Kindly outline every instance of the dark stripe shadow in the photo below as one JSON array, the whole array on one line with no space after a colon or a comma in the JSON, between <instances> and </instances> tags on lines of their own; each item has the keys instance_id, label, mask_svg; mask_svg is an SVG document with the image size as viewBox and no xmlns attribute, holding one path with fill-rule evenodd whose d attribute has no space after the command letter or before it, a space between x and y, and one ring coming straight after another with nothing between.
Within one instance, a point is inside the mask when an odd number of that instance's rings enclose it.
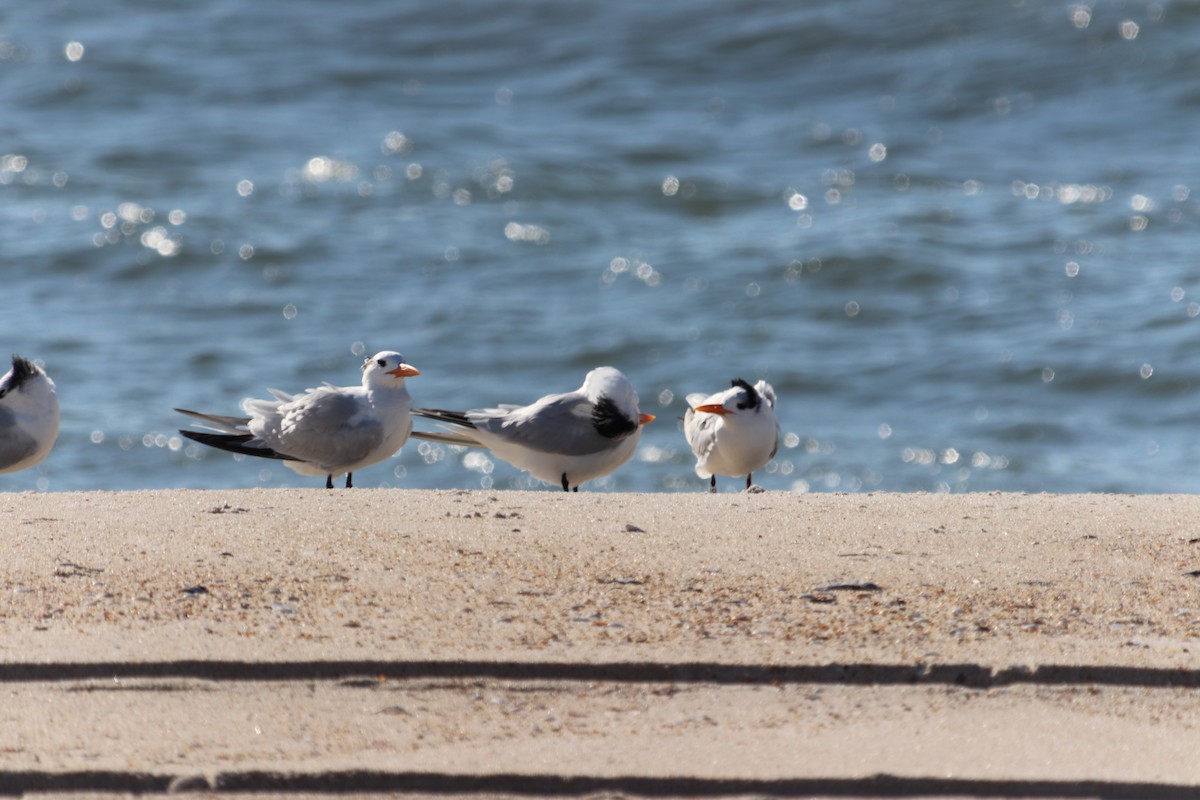
<instances>
[{"instance_id":1,"label":"dark stripe shadow","mask_svg":"<svg viewBox=\"0 0 1200 800\"><path fill-rule=\"evenodd\" d=\"M1164 783L1107 781L981 780L879 775L862 778L733 779L677 777L523 775L506 773L465 775L430 772L353 771L305 773L255 771L219 773L210 777L107 771L50 772L0 771L0 795L19 795L25 793L98 793L164 794L174 792L243 793L310 793L331 794L360 793L496 794L538 797L570 797L606 793L645 797L713 797L745 795L772 797L798 797L815 796L877 798L934 797L1013 798L1099 798L1103 800L1195 800L1198 787Z\"/></svg>"},{"instance_id":2,"label":"dark stripe shadow","mask_svg":"<svg viewBox=\"0 0 1200 800\"><path fill-rule=\"evenodd\" d=\"M278 661L184 660L149 662L0 663L0 683L77 681L95 679L198 679L214 681L342 681L354 679L484 679L526 681L562 681L736 685L777 684L907 685L914 684L942 684L984 689L1018 685L1099 685L1154 688L1200 688L1200 669L1086 665L1045 665L1032 668L1010 667L999 669L971 663L922 665L857 663L814 665L745 665L714 663L607 662L603 663L430 660L398 661L351 660Z\"/></svg>"}]
</instances>

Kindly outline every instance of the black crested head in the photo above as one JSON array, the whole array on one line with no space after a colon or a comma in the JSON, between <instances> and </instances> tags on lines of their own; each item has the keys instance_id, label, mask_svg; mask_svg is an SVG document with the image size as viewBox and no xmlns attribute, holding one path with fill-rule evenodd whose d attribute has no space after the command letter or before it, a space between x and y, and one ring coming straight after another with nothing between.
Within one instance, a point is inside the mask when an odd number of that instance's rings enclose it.
<instances>
[{"instance_id":1,"label":"black crested head","mask_svg":"<svg viewBox=\"0 0 1200 800\"><path fill-rule=\"evenodd\" d=\"M737 404L739 410L753 409L757 410L761 403L761 399L758 393L754 387L740 377L732 380L731 387L741 388L745 393L745 399Z\"/></svg>"},{"instance_id":2,"label":"black crested head","mask_svg":"<svg viewBox=\"0 0 1200 800\"><path fill-rule=\"evenodd\" d=\"M596 431L602 436L609 439L620 439L636 431L639 427L638 421L625 416L614 401L606 396L600 398L594 405L592 413L592 423Z\"/></svg>"},{"instance_id":3,"label":"black crested head","mask_svg":"<svg viewBox=\"0 0 1200 800\"><path fill-rule=\"evenodd\" d=\"M38 371L35 364L15 354L12 357L12 365L11 374L5 382L0 387L0 397L15 389L20 388L23 384L37 375Z\"/></svg>"},{"instance_id":4,"label":"black crested head","mask_svg":"<svg viewBox=\"0 0 1200 800\"><path fill-rule=\"evenodd\" d=\"M37 375L38 371L36 366L30 361L18 355L14 354L12 357L12 377L15 382L20 383L25 381Z\"/></svg>"}]
</instances>

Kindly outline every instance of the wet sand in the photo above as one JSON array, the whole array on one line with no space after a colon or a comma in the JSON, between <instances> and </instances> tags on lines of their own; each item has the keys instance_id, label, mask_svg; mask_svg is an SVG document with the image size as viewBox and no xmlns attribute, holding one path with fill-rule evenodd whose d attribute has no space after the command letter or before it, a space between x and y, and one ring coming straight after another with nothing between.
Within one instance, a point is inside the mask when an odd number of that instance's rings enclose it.
<instances>
[{"instance_id":1,"label":"wet sand","mask_svg":"<svg viewBox=\"0 0 1200 800\"><path fill-rule=\"evenodd\" d=\"M1200 791L1200 579L1200 501L1189 496L657 494L315 490L20 494L0 496L0 681L0 788L67 792L156 792L183 789L288 793L568 794L1087 797L1191 797Z\"/></svg>"}]
</instances>

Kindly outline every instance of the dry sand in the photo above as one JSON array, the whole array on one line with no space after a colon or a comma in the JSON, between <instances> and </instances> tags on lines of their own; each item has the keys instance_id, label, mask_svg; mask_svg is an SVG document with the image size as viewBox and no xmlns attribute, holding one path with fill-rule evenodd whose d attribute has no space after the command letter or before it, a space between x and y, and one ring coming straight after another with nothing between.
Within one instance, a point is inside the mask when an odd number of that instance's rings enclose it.
<instances>
[{"instance_id":1,"label":"dry sand","mask_svg":"<svg viewBox=\"0 0 1200 800\"><path fill-rule=\"evenodd\" d=\"M0 792L155 792L186 789L283 793L542 794L1050 797L1200 797L1200 576L1200 501L1191 496L640 494L312 489L3 495L0 499L0 691Z\"/></svg>"}]
</instances>

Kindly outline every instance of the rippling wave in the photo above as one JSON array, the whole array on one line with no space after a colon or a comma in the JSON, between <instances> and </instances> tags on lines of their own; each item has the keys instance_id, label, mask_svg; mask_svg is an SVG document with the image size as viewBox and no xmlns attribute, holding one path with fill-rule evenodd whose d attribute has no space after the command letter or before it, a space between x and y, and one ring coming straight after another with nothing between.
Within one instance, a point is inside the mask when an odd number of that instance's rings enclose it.
<instances>
[{"instance_id":1,"label":"rippling wave","mask_svg":"<svg viewBox=\"0 0 1200 800\"><path fill-rule=\"evenodd\" d=\"M962 4L941 0L921 8L873 0L821 5L759 2L453 4L218 2L192 8L162 8L121 0L103 16L71 4L26 3L7 11L0 33L0 187L0 246L5 268L2 346L43 361L61 388L64 428L55 453L35 471L5 478L5 488L71 489L312 484L275 465L240 462L181 440L174 405L233 410L242 396L355 379L361 354L395 347L423 371L410 387L418 404L466 408L575 388L590 367L609 363L628 372L657 421L647 428L638 457L600 485L634 491L702 491L678 424L687 392L716 390L736 376L775 384L785 435L777 459L757 477L766 488L802 491L936 490L1195 491L1200 415L1194 409L1200 278L1192 132L1200 121L1196 7L1172 2ZM529 488L537 483L486 455L413 442L392 462L357 475L361 486Z\"/></svg>"}]
</instances>

